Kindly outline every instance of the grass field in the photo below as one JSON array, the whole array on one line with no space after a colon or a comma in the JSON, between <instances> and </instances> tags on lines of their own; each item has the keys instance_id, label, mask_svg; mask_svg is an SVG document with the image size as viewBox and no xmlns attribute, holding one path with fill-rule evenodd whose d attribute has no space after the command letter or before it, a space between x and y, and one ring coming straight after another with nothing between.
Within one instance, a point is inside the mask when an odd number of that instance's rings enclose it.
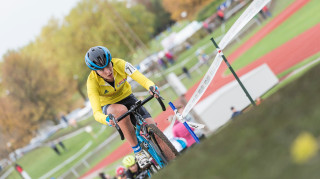
<instances>
[{"instance_id":1,"label":"grass field","mask_svg":"<svg viewBox=\"0 0 320 179\"><path fill-rule=\"evenodd\" d=\"M320 174L318 167L320 164L320 155L316 155L305 163L299 164L293 162L291 151L292 143L301 132L309 132L318 139L320 135L320 122L319 118L320 114L320 97L317 95L320 90L320 84L318 81L320 66L318 65L297 80L289 84L267 99L259 106L250 110L229 123L217 133L211 136L198 145L196 145L154 177L154 179L167 178L274 178L318 178Z\"/></svg>"},{"instance_id":2,"label":"grass field","mask_svg":"<svg viewBox=\"0 0 320 179\"><path fill-rule=\"evenodd\" d=\"M320 1L316 0L312 0L299 10L283 23L264 38L232 63L233 69L239 69L243 67L257 59L270 52L291 39L317 24L320 23L320 13L318 13L320 5ZM226 73L230 73L228 70Z\"/></svg>"},{"instance_id":3,"label":"grass field","mask_svg":"<svg viewBox=\"0 0 320 179\"><path fill-rule=\"evenodd\" d=\"M103 130L101 134L94 138L94 136L84 131L78 135L62 142L66 145L68 150L64 151L58 146L59 150L61 151L61 155L59 156L48 146L41 147L28 153L28 154L18 160L18 163L23 166L32 178L38 178L45 174L54 168L73 156L81 150L87 143L91 141L92 145L76 159L68 164L60 170L52 175L56 177L59 176L70 169L74 165L78 162L87 154L94 149L113 133L116 131L110 127L108 130ZM119 141L110 145L107 149L103 149L104 151L100 152L100 156L95 158L91 158L89 164L91 167L97 164L102 158L106 156L122 143L119 139ZM101 126L103 126L96 122L91 125L96 133L100 130ZM13 172L8 178L18 178L17 172ZM82 174L85 172L83 170Z\"/></svg>"}]
</instances>

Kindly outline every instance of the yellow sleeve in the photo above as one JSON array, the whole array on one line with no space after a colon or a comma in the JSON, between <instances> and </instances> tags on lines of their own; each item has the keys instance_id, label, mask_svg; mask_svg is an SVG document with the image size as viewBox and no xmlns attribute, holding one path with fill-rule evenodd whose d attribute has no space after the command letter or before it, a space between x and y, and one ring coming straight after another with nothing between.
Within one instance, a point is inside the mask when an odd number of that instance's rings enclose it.
<instances>
[{"instance_id":1,"label":"yellow sleeve","mask_svg":"<svg viewBox=\"0 0 320 179\"><path fill-rule=\"evenodd\" d=\"M106 121L107 115L103 114L101 107L99 93L99 85L97 81L92 78L89 77L87 81L87 89L88 97L90 101L93 112L93 117L94 115L95 120L103 124L107 125Z\"/></svg>"},{"instance_id":2,"label":"yellow sleeve","mask_svg":"<svg viewBox=\"0 0 320 179\"><path fill-rule=\"evenodd\" d=\"M130 77L134 80L136 81L142 86L146 89L147 89L148 91L150 86L154 86L155 85L154 82L153 82L146 77L140 72L137 69Z\"/></svg>"},{"instance_id":3,"label":"yellow sleeve","mask_svg":"<svg viewBox=\"0 0 320 179\"><path fill-rule=\"evenodd\" d=\"M146 77L140 72L132 65L128 62L127 61L124 65L125 71L132 79L136 81L142 86L146 89L147 89L148 91L150 86L154 86L155 85L154 82L153 82Z\"/></svg>"}]
</instances>

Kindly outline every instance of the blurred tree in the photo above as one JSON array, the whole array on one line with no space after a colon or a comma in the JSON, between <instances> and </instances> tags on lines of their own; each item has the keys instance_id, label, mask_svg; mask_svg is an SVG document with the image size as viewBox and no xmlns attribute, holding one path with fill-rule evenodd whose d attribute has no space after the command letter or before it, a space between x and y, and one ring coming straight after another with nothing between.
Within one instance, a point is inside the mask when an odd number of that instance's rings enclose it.
<instances>
[{"instance_id":1,"label":"blurred tree","mask_svg":"<svg viewBox=\"0 0 320 179\"><path fill-rule=\"evenodd\" d=\"M164 30L174 22L175 21L171 20L171 14L165 10L162 4L162 0L133 0L137 3L141 4L145 6L147 10L155 15L155 19L153 25L155 30L153 35L155 35L159 33Z\"/></svg>"},{"instance_id":2,"label":"blurred tree","mask_svg":"<svg viewBox=\"0 0 320 179\"><path fill-rule=\"evenodd\" d=\"M4 87L2 83L2 79L1 74L0 72L0 97L4 95L5 92ZM2 64L0 61L0 70L1 68L1 64Z\"/></svg>"},{"instance_id":3,"label":"blurred tree","mask_svg":"<svg viewBox=\"0 0 320 179\"><path fill-rule=\"evenodd\" d=\"M222 4L225 0L215 0L211 2L198 11L196 17L197 15L196 19L199 21L203 21L214 14L216 14L217 10L217 7Z\"/></svg>"},{"instance_id":4,"label":"blurred tree","mask_svg":"<svg viewBox=\"0 0 320 179\"><path fill-rule=\"evenodd\" d=\"M193 17L202 7L215 0L177 0L173 1L169 0L163 0L162 5L163 3L163 6L167 11L171 13L171 18L175 20L182 20L181 13L185 11L188 15L187 17L188 19L193 18Z\"/></svg>"},{"instance_id":5,"label":"blurred tree","mask_svg":"<svg viewBox=\"0 0 320 179\"><path fill-rule=\"evenodd\" d=\"M15 102L16 101L12 99L8 96L0 97L0 134L1 132L0 139L1 144L0 151L0 157L7 157L8 154L16 149L26 145L30 142L30 140L34 133L33 131L36 129L37 125L32 125L28 119L31 115L25 109L21 109ZM10 142L10 146L6 145Z\"/></svg>"},{"instance_id":6,"label":"blurred tree","mask_svg":"<svg viewBox=\"0 0 320 179\"><path fill-rule=\"evenodd\" d=\"M40 60L34 57L30 57L21 53L16 52L12 52L5 57L2 67L3 84L9 92L8 96L15 102L18 107L19 111L26 111L27 116L24 120L24 122L28 122L32 125L37 126L38 123L42 121L49 120L56 122L54 119L58 110L68 105L66 102L73 88L72 83L67 79L60 75L57 66L49 63L44 63Z\"/></svg>"},{"instance_id":7,"label":"blurred tree","mask_svg":"<svg viewBox=\"0 0 320 179\"><path fill-rule=\"evenodd\" d=\"M126 23L139 38L143 42L147 42L153 32L152 24L154 19L152 14L148 13L143 6L140 5L127 9L122 2L113 2L91 0L81 1L70 13L65 19L57 36L61 39L56 44L58 49L57 60L61 62L59 63L68 76L73 77L77 82L77 88L79 92L84 99L86 98L85 92L84 92L87 76L90 71L84 63L84 58L85 54L90 47L99 45L106 46L110 50L113 57L125 58L129 56L139 44L135 43L125 24L116 19L116 16L113 11L109 8L109 3L112 3L112 6ZM129 61L132 59L124 59Z\"/></svg>"}]
</instances>

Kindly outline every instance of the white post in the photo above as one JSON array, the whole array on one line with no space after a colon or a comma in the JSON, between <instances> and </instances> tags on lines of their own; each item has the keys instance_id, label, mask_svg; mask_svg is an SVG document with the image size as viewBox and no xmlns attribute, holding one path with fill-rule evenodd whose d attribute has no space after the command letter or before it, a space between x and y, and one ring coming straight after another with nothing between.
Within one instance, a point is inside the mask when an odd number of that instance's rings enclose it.
<instances>
[{"instance_id":1,"label":"white post","mask_svg":"<svg viewBox=\"0 0 320 179\"><path fill-rule=\"evenodd\" d=\"M74 169L73 167L71 170L73 174L77 177L79 177L79 175Z\"/></svg>"}]
</instances>

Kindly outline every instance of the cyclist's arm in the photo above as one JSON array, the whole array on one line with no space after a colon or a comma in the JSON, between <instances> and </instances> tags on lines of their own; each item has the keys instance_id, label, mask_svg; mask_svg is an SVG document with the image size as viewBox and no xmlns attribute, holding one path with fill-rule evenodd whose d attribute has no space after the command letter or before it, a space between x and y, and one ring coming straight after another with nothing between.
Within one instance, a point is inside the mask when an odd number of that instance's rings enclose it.
<instances>
[{"instance_id":1,"label":"cyclist's arm","mask_svg":"<svg viewBox=\"0 0 320 179\"><path fill-rule=\"evenodd\" d=\"M98 82L92 79L88 78L87 83L87 89L88 97L90 101L92 107L93 113L95 120L103 124L107 125L106 120L107 115L103 114L101 107L99 93L99 87Z\"/></svg>"},{"instance_id":2,"label":"cyclist's arm","mask_svg":"<svg viewBox=\"0 0 320 179\"><path fill-rule=\"evenodd\" d=\"M133 66L130 63L126 62L125 67L125 71L132 79L136 81L142 86L146 89L147 89L148 91L150 86L154 86L155 84L150 80L146 77Z\"/></svg>"}]
</instances>

